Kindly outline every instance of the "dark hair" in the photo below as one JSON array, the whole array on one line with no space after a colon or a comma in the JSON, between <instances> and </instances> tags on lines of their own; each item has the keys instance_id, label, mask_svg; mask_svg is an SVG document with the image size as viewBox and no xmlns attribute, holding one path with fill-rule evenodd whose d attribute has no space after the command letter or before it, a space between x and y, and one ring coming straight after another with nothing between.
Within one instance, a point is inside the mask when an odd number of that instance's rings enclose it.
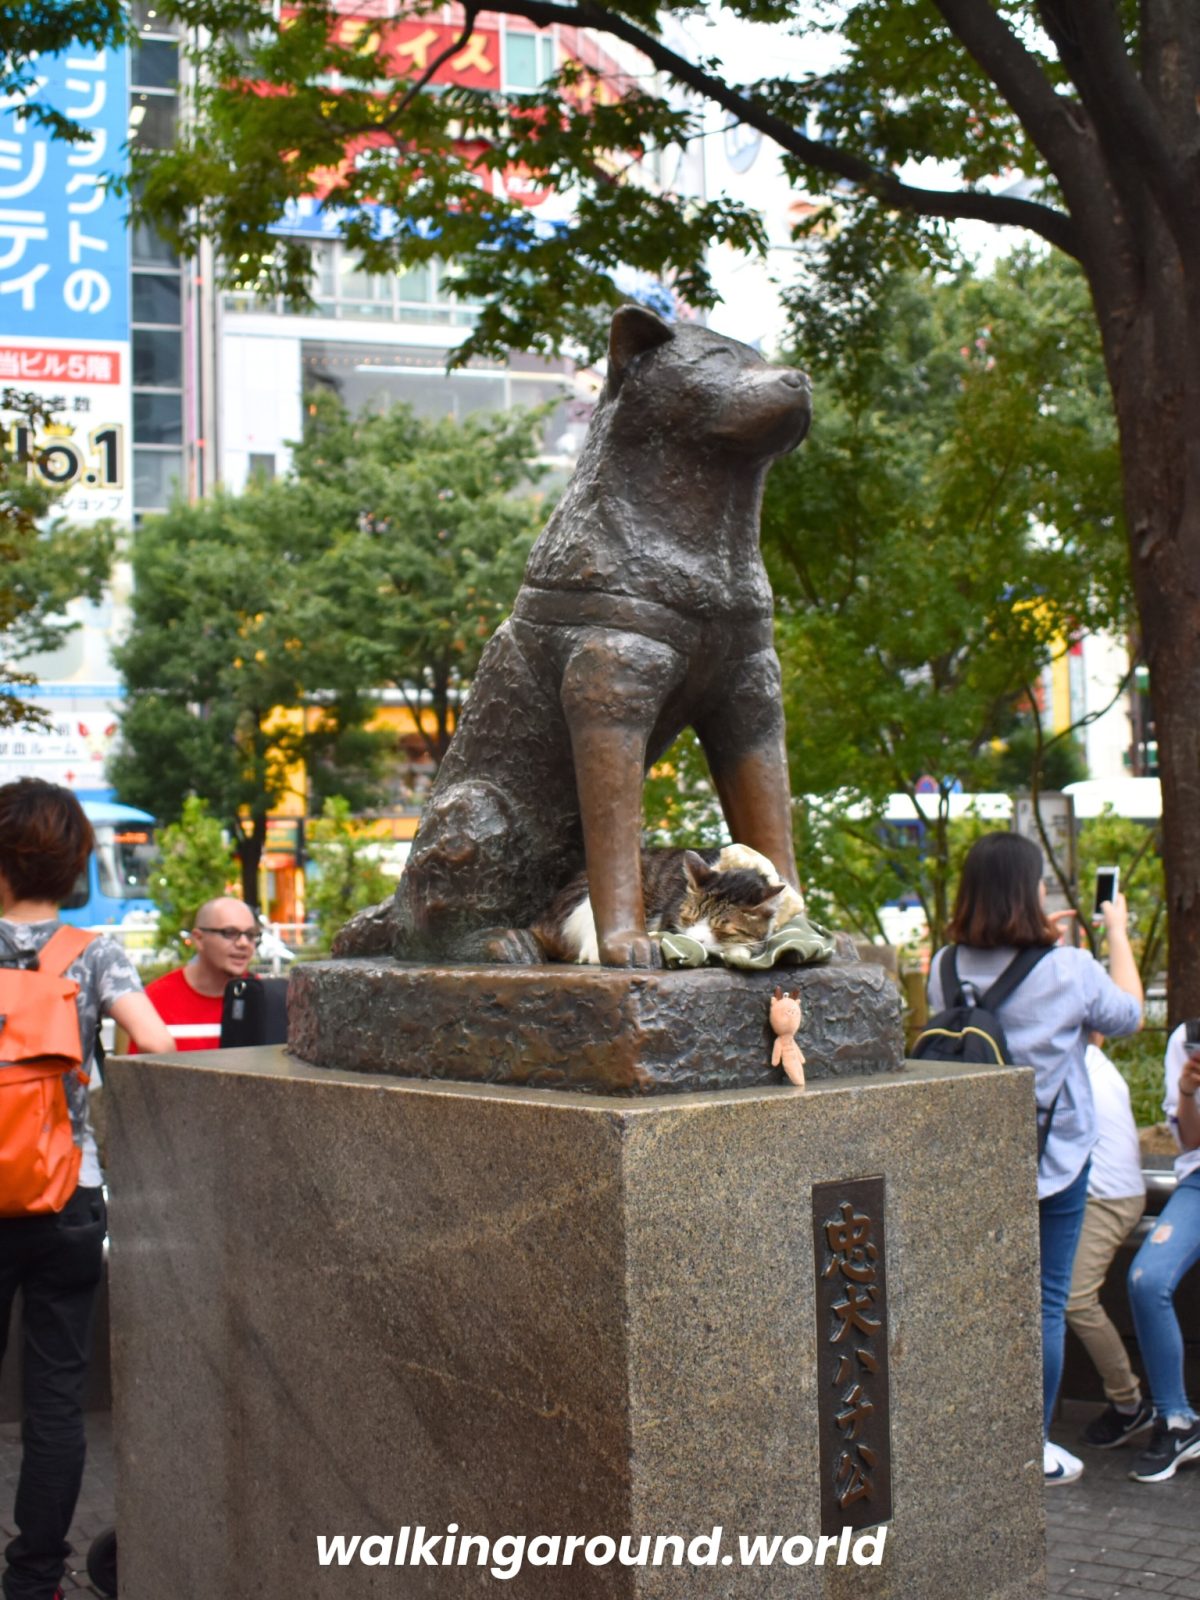
<instances>
[{"instance_id":1,"label":"dark hair","mask_svg":"<svg viewBox=\"0 0 1200 1600\"><path fill-rule=\"evenodd\" d=\"M1043 911L1038 891L1043 871L1041 850L1032 841L1012 832L995 832L979 838L968 852L962 870L954 912L947 931L952 942L977 948L1052 946L1058 942L1058 933Z\"/></svg>"},{"instance_id":2,"label":"dark hair","mask_svg":"<svg viewBox=\"0 0 1200 1600\"><path fill-rule=\"evenodd\" d=\"M73 792L40 779L23 778L0 787L0 871L17 900L47 900L57 903L67 898L85 866L94 842L93 830Z\"/></svg>"}]
</instances>

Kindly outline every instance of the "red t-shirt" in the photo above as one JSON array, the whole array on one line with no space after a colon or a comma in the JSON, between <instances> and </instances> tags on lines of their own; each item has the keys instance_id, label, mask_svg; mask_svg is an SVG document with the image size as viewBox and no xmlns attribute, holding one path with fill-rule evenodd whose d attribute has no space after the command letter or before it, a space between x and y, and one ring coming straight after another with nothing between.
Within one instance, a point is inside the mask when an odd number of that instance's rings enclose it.
<instances>
[{"instance_id":1,"label":"red t-shirt","mask_svg":"<svg viewBox=\"0 0 1200 1600\"><path fill-rule=\"evenodd\" d=\"M173 1036L175 1047L179 1051L217 1049L220 1044L223 995L207 996L197 993L187 981L182 967L162 976L147 987L146 994ZM131 1049L137 1053L141 1047L131 1042Z\"/></svg>"}]
</instances>

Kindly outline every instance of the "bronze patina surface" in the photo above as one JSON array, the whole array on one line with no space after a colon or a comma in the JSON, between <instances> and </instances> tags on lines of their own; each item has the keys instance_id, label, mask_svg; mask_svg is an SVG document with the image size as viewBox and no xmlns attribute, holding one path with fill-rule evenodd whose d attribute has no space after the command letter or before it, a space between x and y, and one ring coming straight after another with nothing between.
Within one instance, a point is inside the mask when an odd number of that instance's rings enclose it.
<instances>
[{"instance_id":1,"label":"bronze patina surface","mask_svg":"<svg viewBox=\"0 0 1200 1600\"><path fill-rule=\"evenodd\" d=\"M820 1449L821 1533L836 1536L845 1527L863 1529L891 1520L893 1513L886 1228L886 1185L882 1175L815 1184L812 1191L815 1285L817 1390Z\"/></svg>"},{"instance_id":2,"label":"bronze patina surface","mask_svg":"<svg viewBox=\"0 0 1200 1600\"><path fill-rule=\"evenodd\" d=\"M295 1056L319 1066L416 1078L463 1080L636 1096L784 1083L783 1070L770 1066L774 1038L767 1019L778 972L742 973L721 968L635 972L579 966L427 966L374 958L302 964L290 976L288 1046ZM788 971L788 987L800 990L804 1019L798 1036L810 1081L854 1073L895 1071L903 1060L898 989L880 968L854 963Z\"/></svg>"},{"instance_id":3,"label":"bronze patina surface","mask_svg":"<svg viewBox=\"0 0 1200 1600\"><path fill-rule=\"evenodd\" d=\"M511 960L514 946L495 939L496 930L526 928L586 861L602 962L608 966L655 967L658 951L646 933L639 854L644 773L686 726L694 727L706 754L731 838L766 855L786 880L797 882L772 595L759 547L760 500L768 464L802 440L812 415L808 379L796 369L770 366L750 348L693 324L670 325L633 304L613 316L606 382L574 475L529 560L514 610L486 648L455 736L440 768L393 903L354 918L335 946L335 956L391 955L424 960Z\"/></svg>"}]
</instances>

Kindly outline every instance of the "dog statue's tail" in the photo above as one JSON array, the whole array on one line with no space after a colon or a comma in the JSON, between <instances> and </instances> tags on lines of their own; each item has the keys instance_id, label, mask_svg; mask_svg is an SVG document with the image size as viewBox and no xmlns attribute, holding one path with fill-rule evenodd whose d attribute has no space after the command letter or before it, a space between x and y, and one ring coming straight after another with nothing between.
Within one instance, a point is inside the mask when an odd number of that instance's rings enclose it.
<instances>
[{"instance_id":1,"label":"dog statue's tail","mask_svg":"<svg viewBox=\"0 0 1200 1600\"><path fill-rule=\"evenodd\" d=\"M390 955L394 936L394 900L390 899L355 914L343 927L334 939L331 953L336 958Z\"/></svg>"}]
</instances>

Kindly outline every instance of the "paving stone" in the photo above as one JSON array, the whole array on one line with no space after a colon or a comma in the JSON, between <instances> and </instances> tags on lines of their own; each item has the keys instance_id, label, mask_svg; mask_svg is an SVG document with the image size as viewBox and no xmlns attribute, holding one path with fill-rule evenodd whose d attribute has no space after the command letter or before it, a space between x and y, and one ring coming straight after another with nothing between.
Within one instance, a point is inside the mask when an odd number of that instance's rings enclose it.
<instances>
[{"instance_id":1,"label":"paving stone","mask_svg":"<svg viewBox=\"0 0 1200 1600\"><path fill-rule=\"evenodd\" d=\"M1073 1563L1094 1561L1097 1555L1097 1544L1094 1539L1090 1541L1083 1537L1082 1529L1078 1532L1072 1528L1070 1537L1059 1539L1054 1546L1054 1554Z\"/></svg>"},{"instance_id":2,"label":"paving stone","mask_svg":"<svg viewBox=\"0 0 1200 1600\"><path fill-rule=\"evenodd\" d=\"M1079 1581L1115 1583L1126 1579L1127 1575L1125 1569L1115 1568L1099 1557L1095 1557L1092 1561L1076 1563L1075 1580Z\"/></svg>"},{"instance_id":3,"label":"paving stone","mask_svg":"<svg viewBox=\"0 0 1200 1600\"><path fill-rule=\"evenodd\" d=\"M1127 1478L1129 1451L1088 1452L1083 1477L1074 1484L1047 1492L1047 1600L1144 1600L1153 1595L1168 1600L1200 1600L1200 1535L1197 1531L1197 1474L1182 1472L1162 1485L1136 1485ZM106 1413L88 1416L89 1451L83 1489L70 1537L73 1551L62 1586L67 1600L87 1600L95 1594L87 1579L85 1563L89 1543L114 1520L114 1481L110 1419ZM13 1536L11 1514L20 1454L19 1426L0 1424L0 1541ZM1075 1414L1085 1420L1100 1407L1076 1407Z\"/></svg>"},{"instance_id":4,"label":"paving stone","mask_svg":"<svg viewBox=\"0 0 1200 1600\"><path fill-rule=\"evenodd\" d=\"M1200 1563L1196 1559L1186 1560L1164 1554L1155 1554L1148 1563L1155 1572L1174 1577L1185 1577L1200 1578Z\"/></svg>"},{"instance_id":5,"label":"paving stone","mask_svg":"<svg viewBox=\"0 0 1200 1600\"><path fill-rule=\"evenodd\" d=\"M1135 1553L1141 1542L1141 1534L1137 1530L1109 1527L1104 1530L1100 1540L1101 1547L1107 1550Z\"/></svg>"},{"instance_id":6,"label":"paving stone","mask_svg":"<svg viewBox=\"0 0 1200 1600\"><path fill-rule=\"evenodd\" d=\"M1186 1498L1163 1496L1161 1502L1150 1506L1133 1505L1129 1507L1129 1520L1149 1524L1154 1527L1190 1531L1194 1538L1196 1531L1196 1503L1197 1485L1193 1482L1188 1484Z\"/></svg>"},{"instance_id":7,"label":"paving stone","mask_svg":"<svg viewBox=\"0 0 1200 1600\"><path fill-rule=\"evenodd\" d=\"M1141 1538L1137 1548L1147 1552L1163 1548L1191 1546L1196 1543L1195 1529L1189 1530L1183 1527L1167 1527L1160 1525L1156 1527L1154 1539ZM1200 1560L1196 1564L1200 1568Z\"/></svg>"},{"instance_id":8,"label":"paving stone","mask_svg":"<svg viewBox=\"0 0 1200 1600\"><path fill-rule=\"evenodd\" d=\"M1092 1559L1100 1560L1107 1566L1130 1572L1144 1571L1147 1565L1146 1556L1130 1551L1108 1547L1101 1549L1097 1556Z\"/></svg>"},{"instance_id":9,"label":"paving stone","mask_svg":"<svg viewBox=\"0 0 1200 1600\"><path fill-rule=\"evenodd\" d=\"M1185 1469L1163 1485L1140 1485L1127 1478L1136 1450L1093 1451L1083 1447L1077 1450L1085 1464L1084 1474L1076 1483L1047 1492L1048 1600L1145 1600L1148 1595L1172 1596L1172 1600L1200 1600L1200 1541L1196 1526L1196 1477ZM1097 1405L1066 1404L1053 1432L1070 1449L1077 1448L1079 1428L1100 1409ZM1064 1573L1060 1563L1065 1556L1071 1571Z\"/></svg>"},{"instance_id":10,"label":"paving stone","mask_svg":"<svg viewBox=\"0 0 1200 1600\"><path fill-rule=\"evenodd\" d=\"M91 1413L86 1420L88 1451L83 1486L68 1539L72 1547L61 1586L68 1600L86 1600L97 1595L87 1576L86 1559L89 1546L100 1533L114 1524L114 1474L111 1423L109 1413ZM7 1543L15 1534L12 1518L13 1502L20 1461L20 1433L19 1424L0 1424L0 1543Z\"/></svg>"},{"instance_id":11,"label":"paving stone","mask_svg":"<svg viewBox=\"0 0 1200 1600\"><path fill-rule=\"evenodd\" d=\"M1123 1575L1122 1581L1128 1584L1141 1595L1151 1594L1162 1595L1170 1584L1180 1575L1164 1572L1160 1569L1147 1569L1139 1572L1129 1572Z\"/></svg>"}]
</instances>

